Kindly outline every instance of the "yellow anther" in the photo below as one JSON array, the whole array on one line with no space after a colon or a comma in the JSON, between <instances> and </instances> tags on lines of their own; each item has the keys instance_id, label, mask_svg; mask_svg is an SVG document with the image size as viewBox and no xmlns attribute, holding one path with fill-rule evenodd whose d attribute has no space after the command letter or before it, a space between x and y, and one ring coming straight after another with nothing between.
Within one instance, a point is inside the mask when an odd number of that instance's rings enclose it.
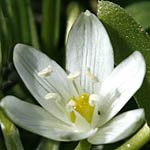
<instances>
[{"instance_id":1,"label":"yellow anther","mask_svg":"<svg viewBox=\"0 0 150 150\"><path fill-rule=\"evenodd\" d=\"M45 68L37 74L41 77L46 77L50 75L52 71L52 70L51 66L49 66Z\"/></svg>"}]
</instances>

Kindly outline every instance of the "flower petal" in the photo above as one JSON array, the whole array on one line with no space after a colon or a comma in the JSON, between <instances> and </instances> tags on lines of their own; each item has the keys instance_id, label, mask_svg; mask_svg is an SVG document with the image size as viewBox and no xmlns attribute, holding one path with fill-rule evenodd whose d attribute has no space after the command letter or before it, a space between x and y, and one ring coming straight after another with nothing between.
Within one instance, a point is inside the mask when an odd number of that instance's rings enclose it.
<instances>
[{"instance_id":1,"label":"flower petal","mask_svg":"<svg viewBox=\"0 0 150 150\"><path fill-rule=\"evenodd\" d=\"M76 114L76 119L75 124L77 127L78 128L82 130L90 130L91 126L90 125L86 120L85 118L80 115L80 113L78 113L78 112L74 110L75 116Z\"/></svg>"},{"instance_id":2,"label":"flower petal","mask_svg":"<svg viewBox=\"0 0 150 150\"><path fill-rule=\"evenodd\" d=\"M93 135L96 131L97 130L81 130L76 127L73 123L66 123L58 119L42 108L38 106L24 102L12 96L7 96L0 102L1 107L3 107L5 111L12 121L13 121L18 125L23 128L27 130L37 134L54 140L63 141L78 140L86 138L89 136Z\"/></svg>"},{"instance_id":3,"label":"flower petal","mask_svg":"<svg viewBox=\"0 0 150 150\"><path fill-rule=\"evenodd\" d=\"M136 51L120 64L116 67L109 77L101 84L99 91L100 100L98 105L96 106L97 108L95 109L93 123L93 127L99 127L104 124L119 112L121 109L128 101L140 87L143 81L143 80L145 73L145 62L143 57L140 52ZM100 116L98 115L98 111L100 111Z\"/></svg>"},{"instance_id":4,"label":"flower petal","mask_svg":"<svg viewBox=\"0 0 150 150\"><path fill-rule=\"evenodd\" d=\"M104 27L101 22L100 22L96 16L88 11L84 12L86 13L82 13L76 21L71 30L69 36L67 45L66 58L66 69L70 72L80 71L81 73L81 77L80 82L81 86L85 89L85 92L93 93L94 91L94 83L89 79L87 73L86 75L87 69L91 72L90 73L91 77L97 77L100 82L104 80L112 71L114 66L113 57L113 52L110 40L109 39L108 35Z\"/></svg>"},{"instance_id":5,"label":"flower petal","mask_svg":"<svg viewBox=\"0 0 150 150\"><path fill-rule=\"evenodd\" d=\"M129 111L122 114L116 117L104 125L105 126L100 127L97 133L88 139L89 142L93 144L103 144L112 143L123 139L129 136L135 132L142 124L144 121L144 113L143 109L138 109L130 111Z\"/></svg>"},{"instance_id":6,"label":"flower petal","mask_svg":"<svg viewBox=\"0 0 150 150\"><path fill-rule=\"evenodd\" d=\"M17 44L14 50L14 58L13 56L15 66L19 74L27 87L32 94L35 98L46 110L50 112L55 116L63 120L67 120L66 113L65 115L64 109L65 101L71 99L73 94L70 88L70 85L67 80L67 76L63 69L55 62L42 53L29 46L21 44ZM53 99L45 99L45 96L49 93L57 93L59 101L59 103L58 103Z\"/></svg>"}]
</instances>

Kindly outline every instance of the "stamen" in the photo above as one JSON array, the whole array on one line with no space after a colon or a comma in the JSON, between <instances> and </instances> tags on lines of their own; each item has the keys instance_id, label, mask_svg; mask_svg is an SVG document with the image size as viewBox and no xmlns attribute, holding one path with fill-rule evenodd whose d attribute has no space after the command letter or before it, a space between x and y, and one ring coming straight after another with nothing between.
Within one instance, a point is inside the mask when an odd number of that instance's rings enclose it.
<instances>
[{"instance_id":1,"label":"stamen","mask_svg":"<svg viewBox=\"0 0 150 150\"><path fill-rule=\"evenodd\" d=\"M70 84L70 88L71 88L74 96L77 97L78 97L79 94L77 88L76 90L76 86L75 79L80 76L80 72L77 71L77 72L70 73L67 77L68 80Z\"/></svg>"},{"instance_id":2,"label":"stamen","mask_svg":"<svg viewBox=\"0 0 150 150\"><path fill-rule=\"evenodd\" d=\"M73 106L77 105L76 104L76 102L75 101L71 99L66 106L67 109L70 113L73 109Z\"/></svg>"},{"instance_id":3,"label":"stamen","mask_svg":"<svg viewBox=\"0 0 150 150\"><path fill-rule=\"evenodd\" d=\"M49 93L45 95L45 99L47 99L48 100L49 99L53 99L51 98L56 99L57 98L57 94L55 93Z\"/></svg>"},{"instance_id":4,"label":"stamen","mask_svg":"<svg viewBox=\"0 0 150 150\"><path fill-rule=\"evenodd\" d=\"M50 75L52 71L52 69L50 65L49 66L45 68L37 74L41 77L46 77Z\"/></svg>"},{"instance_id":5,"label":"stamen","mask_svg":"<svg viewBox=\"0 0 150 150\"><path fill-rule=\"evenodd\" d=\"M99 95L95 94L91 94L89 98L89 103L91 106L95 106L95 102L99 100Z\"/></svg>"},{"instance_id":6,"label":"stamen","mask_svg":"<svg viewBox=\"0 0 150 150\"><path fill-rule=\"evenodd\" d=\"M69 79L73 80L80 76L80 72L72 72L74 73L70 73L67 77Z\"/></svg>"},{"instance_id":7,"label":"stamen","mask_svg":"<svg viewBox=\"0 0 150 150\"><path fill-rule=\"evenodd\" d=\"M87 75L91 80L98 81L98 78L95 76L90 72L90 68L87 68L87 72L86 70Z\"/></svg>"}]
</instances>

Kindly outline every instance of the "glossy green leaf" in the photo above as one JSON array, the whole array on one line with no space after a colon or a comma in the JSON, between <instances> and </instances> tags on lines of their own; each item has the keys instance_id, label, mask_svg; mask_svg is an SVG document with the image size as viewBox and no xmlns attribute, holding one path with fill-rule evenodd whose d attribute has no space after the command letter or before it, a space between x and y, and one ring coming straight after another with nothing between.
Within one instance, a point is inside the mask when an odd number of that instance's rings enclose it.
<instances>
[{"instance_id":1,"label":"glossy green leaf","mask_svg":"<svg viewBox=\"0 0 150 150\"><path fill-rule=\"evenodd\" d=\"M136 20L137 21L145 28L146 28L150 27L150 18L149 20L150 16L150 2L146 1L142 1L144 2L134 3L133 4L128 6L124 9L128 10L126 11L129 12Z\"/></svg>"},{"instance_id":2,"label":"glossy green leaf","mask_svg":"<svg viewBox=\"0 0 150 150\"><path fill-rule=\"evenodd\" d=\"M98 6L98 16L99 18L103 23L107 30L111 40L114 49L115 63L117 65L134 51L136 50L140 51L143 55L145 59L147 66L147 71L145 79L142 86L135 96L137 102L139 106L144 108L147 122L150 124L150 115L149 117L150 111L150 39L148 35L140 25L129 15L127 13L124 9L119 6L107 1L99 1Z\"/></svg>"},{"instance_id":3,"label":"glossy green leaf","mask_svg":"<svg viewBox=\"0 0 150 150\"><path fill-rule=\"evenodd\" d=\"M60 143L56 141L53 141L49 139L43 138L36 150L59 150L59 147Z\"/></svg>"},{"instance_id":4,"label":"glossy green leaf","mask_svg":"<svg viewBox=\"0 0 150 150\"><path fill-rule=\"evenodd\" d=\"M6 143L7 150L22 150L24 149L21 142L18 129L15 126L7 117L4 113L2 109L0 107L0 124L3 135L5 140L5 145Z\"/></svg>"}]
</instances>

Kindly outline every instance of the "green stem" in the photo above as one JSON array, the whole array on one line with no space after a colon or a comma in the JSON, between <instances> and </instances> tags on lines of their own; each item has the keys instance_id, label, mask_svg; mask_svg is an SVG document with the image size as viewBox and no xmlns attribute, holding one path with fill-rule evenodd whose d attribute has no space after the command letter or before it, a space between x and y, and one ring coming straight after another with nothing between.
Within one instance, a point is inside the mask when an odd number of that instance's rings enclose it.
<instances>
[{"instance_id":1,"label":"green stem","mask_svg":"<svg viewBox=\"0 0 150 150\"><path fill-rule=\"evenodd\" d=\"M5 140L5 145L6 143L7 150L22 150L25 148L23 148L19 133L18 129L15 126L7 117L1 108L0 109L0 124L3 135Z\"/></svg>"},{"instance_id":2,"label":"green stem","mask_svg":"<svg viewBox=\"0 0 150 150\"><path fill-rule=\"evenodd\" d=\"M60 6L61 0L43 0L43 4L42 11L43 11L42 30L41 37L43 49L48 55L52 57L55 52L56 49L57 51L59 39L59 31L60 15Z\"/></svg>"},{"instance_id":3,"label":"green stem","mask_svg":"<svg viewBox=\"0 0 150 150\"><path fill-rule=\"evenodd\" d=\"M39 145L38 146L36 150L59 150L60 143L56 141L53 141L49 139L43 138Z\"/></svg>"},{"instance_id":4,"label":"green stem","mask_svg":"<svg viewBox=\"0 0 150 150\"><path fill-rule=\"evenodd\" d=\"M144 145L150 140L150 129L146 123L137 133L126 142L118 148L115 150L129 150L129 149L133 150L137 150L139 149Z\"/></svg>"},{"instance_id":5,"label":"green stem","mask_svg":"<svg viewBox=\"0 0 150 150\"><path fill-rule=\"evenodd\" d=\"M90 150L91 146L92 145L88 142L86 141L88 140L81 140L78 144L76 148L74 149L77 150Z\"/></svg>"}]
</instances>

